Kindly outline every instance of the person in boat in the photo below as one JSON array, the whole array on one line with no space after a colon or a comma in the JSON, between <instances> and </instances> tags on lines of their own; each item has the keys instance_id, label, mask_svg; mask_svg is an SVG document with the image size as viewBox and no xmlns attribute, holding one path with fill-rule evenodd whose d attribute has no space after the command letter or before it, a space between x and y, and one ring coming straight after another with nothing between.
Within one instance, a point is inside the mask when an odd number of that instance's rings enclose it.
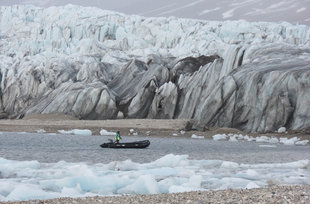
<instances>
[{"instance_id":1,"label":"person in boat","mask_svg":"<svg viewBox=\"0 0 310 204\"><path fill-rule=\"evenodd\" d=\"M115 139L116 141L114 142L119 143L119 140L122 139L120 135L120 131L117 131L116 134Z\"/></svg>"}]
</instances>

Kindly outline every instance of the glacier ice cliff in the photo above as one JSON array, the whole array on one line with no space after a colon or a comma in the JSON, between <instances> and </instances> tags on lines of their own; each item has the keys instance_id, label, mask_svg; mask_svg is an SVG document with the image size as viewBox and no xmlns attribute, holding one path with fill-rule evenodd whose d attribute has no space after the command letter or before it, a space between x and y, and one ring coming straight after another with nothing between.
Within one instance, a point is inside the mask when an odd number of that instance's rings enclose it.
<instances>
[{"instance_id":1,"label":"glacier ice cliff","mask_svg":"<svg viewBox=\"0 0 310 204\"><path fill-rule=\"evenodd\" d=\"M204 129L211 127L233 127L249 132L264 132L273 131L283 126L291 130L301 130L310 126L310 28L305 25L294 25L287 23L277 23L234 21L217 22L174 18L148 18L137 16L129 16L119 13L99 9L69 5L62 7L41 8L30 6L0 7L0 103L1 117L17 118L36 113L64 113L83 119L115 119L121 115L126 118L183 118L194 119L193 128Z\"/></svg>"}]
</instances>

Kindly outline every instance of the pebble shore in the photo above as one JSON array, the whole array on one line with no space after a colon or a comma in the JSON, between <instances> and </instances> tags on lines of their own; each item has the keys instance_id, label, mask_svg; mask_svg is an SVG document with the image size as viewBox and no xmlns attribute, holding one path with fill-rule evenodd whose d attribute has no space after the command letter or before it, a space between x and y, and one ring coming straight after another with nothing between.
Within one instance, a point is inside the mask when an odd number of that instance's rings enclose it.
<instances>
[{"instance_id":1,"label":"pebble shore","mask_svg":"<svg viewBox=\"0 0 310 204\"><path fill-rule=\"evenodd\" d=\"M157 204L161 203L164 204L180 204L182 203L187 204L189 203L194 204L217 203L279 203L283 204L288 203L292 203L296 204L301 203L310 203L310 186L274 186L267 188L247 189L210 191L203 191L179 193L167 194L143 195L133 195L105 197L101 196L77 198L60 198L48 200L14 201L16 202L0 202L0 203L11 204L59 204L63 203L86 204L102 203L125 204L138 204L143 203L147 204L152 203Z\"/></svg>"}]
</instances>

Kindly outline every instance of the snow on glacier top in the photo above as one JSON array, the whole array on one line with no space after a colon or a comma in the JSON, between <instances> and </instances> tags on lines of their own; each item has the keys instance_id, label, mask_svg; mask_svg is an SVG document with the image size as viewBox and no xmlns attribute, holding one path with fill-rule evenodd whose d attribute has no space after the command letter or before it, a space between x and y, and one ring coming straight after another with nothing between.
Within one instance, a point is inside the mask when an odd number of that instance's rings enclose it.
<instances>
[{"instance_id":1,"label":"snow on glacier top","mask_svg":"<svg viewBox=\"0 0 310 204\"><path fill-rule=\"evenodd\" d=\"M127 58L131 56L144 57L153 53L163 56L173 56L178 57L217 54L221 56L232 46L251 46L263 43L283 43L302 46L310 46L310 28L305 25L294 25L284 22L280 24L276 23L258 22L251 23L246 21L207 21L188 19L181 19L173 17L165 18L148 18L135 15L130 16L123 14L92 7L83 7L72 5L45 8L23 5L24 6L1 7L0 16L1 23L0 30L2 49L0 55L20 56L21 59L26 55L34 55L39 54L49 57L56 53L74 56L100 54L109 61L113 61L110 56Z\"/></svg>"}]
</instances>

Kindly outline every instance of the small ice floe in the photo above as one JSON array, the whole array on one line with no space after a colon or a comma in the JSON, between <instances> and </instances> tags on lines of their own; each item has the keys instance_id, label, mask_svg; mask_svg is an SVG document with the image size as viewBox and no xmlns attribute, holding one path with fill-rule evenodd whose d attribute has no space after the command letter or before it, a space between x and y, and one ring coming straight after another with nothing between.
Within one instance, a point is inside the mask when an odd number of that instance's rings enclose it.
<instances>
[{"instance_id":1,"label":"small ice floe","mask_svg":"<svg viewBox=\"0 0 310 204\"><path fill-rule=\"evenodd\" d=\"M310 140L301 140L303 141L298 141L294 144L297 145L307 145L309 141Z\"/></svg>"},{"instance_id":2,"label":"small ice floe","mask_svg":"<svg viewBox=\"0 0 310 204\"><path fill-rule=\"evenodd\" d=\"M133 129L131 129L130 128L129 133L128 135L132 135L137 136L138 134L138 132Z\"/></svg>"},{"instance_id":3,"label":"small ice floe","mask_svg":"<svg viewBox=\"0 0 310 204\"><path fill-rule=\"evenodd\" d=\"M275 137L271 137L271 139L270 137L268 142L271 143L275 143L273 144L279 143L279 139Z\"/></svg>"},{"instance_id":4,"label":"small ice floe","mask_svg":"<svg viewBox=\"0 0 310 204\"><path fill-rule=\"evenodd\" d=\"M195 134L192 134L191 138L196 139L204 139L204 136L199 136Z\"/></svg>"},{"instance_id":5,"label":"small ice floe","mask_svg":"<svg viewBox=\"0 0 310 204\"><path fill-rule=\"evenodd\" d=\"M17 134L27 134L27 132L17 132Z\"/></svg>"},{"instance_id":6,"label":"small ice floe","mask_svg":"<svg viewBox=\"0 0 310 204\"><path fill-rule=\"evenodd\" d=\"M151 132L152 131L146 131L146 135L149 136Z\"/></svg>"},{"instance_id":7,"label":"small ice floe","mask_svg":"<svg viewBox=\"0 0 310 204\"><path fill-rule=\"evenodd\" d=\"M255 141L256 139L250 136L246 135L244 136L244 140L249 141Z\"/></svg>"},{"instance_id":8,"label":"small ice floe","mask_svg":"<svg viewBox=\"0 0 310 204\"><path fill-rule=\"evenodd\" d=\"M278 144L280 143L286 145L307 145L309 141L308 140L304 140L300 141L300 139L296 137L290 138L291 139L285 138L280 138L280 141L277 137L259 136L254 138L247 135L244 136L240 134L233 134L229 133L231 134L217 134L213 136L213 140L226 140L234 142L241 140L246 141L255 141L258 143L263 143Z\"/></svg>"},{"instance_id":9,"label":"small ice floe","mask_svg":"<svg viewBox=\"0 0 310 204\"><path fill-rule=\"evenodd\" d=\"M274 145L259 145L259 147L273 148L276 148L278 146Z\"/></svg>"},{"instance_id":10,"label":"small ice floe","mask_svg":"<svg viewBox=\"0 0 310 204\"><path fill-rule=\"evenodd\" d=\"M226 140L227 139L227 135L225 134L217 134L212 136L214 141L215 139L216 141L221 140Z\"/></svg>"},{"instance_id":11,"label":"small ice floe","mask_svg":"<svg viewBox=\"0 0 310 204\"><path fill-rule=\"evenodd\" d=\"M230 136L229 141L233 142L237 142L238 141L237 136L238 135L232 135L234 136Z\"/></svg>"},{"instance_id":12,"label":"small ice floe","mask_svg":"<svg viewBox=\"0 0 310 204\"><path fill-rule=\"evenodd\" d=\"M181 130L180 132L182 135L186 133L184 130Z\"/></svg>"},{"instance_id":13,"label":"small ice floe","mask_svg":"<svg viewBox=\"0 0 310 204\"><path fill-rule=\"evenodd\" d=\"M101 129L100 131L100 135L105 136L112 136L113 134L113 136L117 133L113 132L110 132L104 129Z\"/></svg>"},{"instance_id":14,"label":"small ice floe","mask_svg":"<svg viewBox=\"0 0 310 204\"><path fill-rule=\"evenodd\" d=\"M85 129L75 129L71 130L67 130L69 131L62 130L58 130L59 133L64 134L71 134L76 135L87 136L91 136L92 134L91 130Z\"/></svg>"},{"instance_id":15,"label":"small ice floe","mask_svg":"<svg viewBox=\"0 0 310 204\"><path fill-rule=\"evenodd\" d=\"M284 127L280 127L277 132L280 133L285 133L286 132L286 128Z\"/></svg>"},{"instance_id":16,"label":"small ice floe","mask_svg":"<svg viewBox=\"0 0 310 204\"><path fill-rule=\"evenodd\" d=\"M280 143L284 144L285 145L294 145L297 141L301 140L296 137L294 137L289 139L287 138L280 138Z\"/></svg>"},{"instance_id":17,"label":"small ice floe","mask_svg":"<svg viewBox=\"0 0 310 204\"><path fill-rule=\"evenodd\" d=\"M177 133L173 133L172 136L178 136L178 134Z\"/></svg>"},{"instance_id":18,"label":"small ice floe","mask_svg":"<svg viewBox=\"0 0 310 204\"><path fill-rule=\"evenodd\" d=\"M35 131L38 133L45 133L47 132L43 129L40 129Z\"/></svg>"},{"instance_id":19,"label":"small ice floe","mask_svg":"<svg viewBox=\"0 0 310 204\"><path fill-rule=\"evenodd\" d=\"M269 143L269 140L270 138L266 136L260 136L255 138L256 142Z\"/></svg>"},{"instance_id":20,"label":"small ice floe","mask_svg":"<svg viewBox=\"0 0 310 204\"><path fill-rule=\"evenodd\" d=\"M261 187L254 182L249 182L246 187L246 189L260 188Z\"/></svg>"}]
</instances>

